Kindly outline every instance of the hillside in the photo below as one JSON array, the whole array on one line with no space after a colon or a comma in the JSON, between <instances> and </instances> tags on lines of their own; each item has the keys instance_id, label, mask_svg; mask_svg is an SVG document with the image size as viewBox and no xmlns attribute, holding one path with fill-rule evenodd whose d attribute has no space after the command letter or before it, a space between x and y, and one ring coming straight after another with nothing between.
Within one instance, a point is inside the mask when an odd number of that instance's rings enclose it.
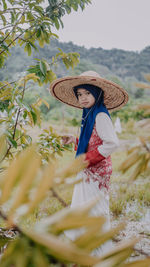
<instances>
[{"instance_id":1,"label":"hillside","mask_svg":"<svg viewBox=\"0 0 150 267\"><path fill-rule=\"evenodd\" d=\"M78 74L82 71L92 69L98 72L103 76L116 76L122 80L130 78L133 78L140 81L144 80L143 73L150 73L150 46L139 52L127 51L116 49L107 50L102 48L93 48L87 49L83 46L79 46L75 45L71 42L67 43L63 43L56 40L52 40L50 44L45 46L44 48L39 48L30 58L24 53L23 48L17 47L13 48L11 52L12 54L9 58L4 69L0 71L0 79L9 79L15 76L19 73L25 71L29 65L33 63L34 58L43 58L50 59L54 54L58 52L58 46L65 52L76 52L80 53L80 63L77 68L72 71L67 71L64 66L60 64L55 71L56 71L58 77L69 74Z\"/></svg>"}]
</instances>

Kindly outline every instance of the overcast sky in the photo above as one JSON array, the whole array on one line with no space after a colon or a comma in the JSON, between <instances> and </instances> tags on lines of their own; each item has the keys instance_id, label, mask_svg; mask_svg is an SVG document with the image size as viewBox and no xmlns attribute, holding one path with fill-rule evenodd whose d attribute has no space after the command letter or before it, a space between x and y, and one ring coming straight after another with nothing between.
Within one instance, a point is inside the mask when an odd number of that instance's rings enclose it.
<instances>
[{"instance_id":1,"label":"overcast sky","mask_svg":"<svg viewBox=\"0 0 150 267\"><path fill-rule=\"evenodd\" d=\"M83 12L78 10L78 12L71 11L73 12L69 15L65 15L63 18L64 28L57 32L60 38L59 40L63 42L71 41L75 44L83 46L87 48L94 47L101 47L105 49L117 48L127 50L139 51L150 45L150 0L92 0L92 4L87 6Z\"/></svg>"}]
</instances>

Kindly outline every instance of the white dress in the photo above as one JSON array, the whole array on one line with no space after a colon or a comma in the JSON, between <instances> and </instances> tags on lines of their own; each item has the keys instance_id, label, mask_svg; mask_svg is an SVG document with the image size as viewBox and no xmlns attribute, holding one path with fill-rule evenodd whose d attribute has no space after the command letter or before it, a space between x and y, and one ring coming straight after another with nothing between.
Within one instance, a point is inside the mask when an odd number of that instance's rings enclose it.
<instances>
[{"instance_id":1,"label":"white dress","mask_svg":"<svg viewBox=\"0 0 150 267\"><path fill-rule=\"evenodd\" d=\"M93 148L98 150L107 160L102 160L102 162L97 164L92 167L87 168L82 171L78 174L76 178L77 180L82 178L82 182L75 184L72 199L71 208L78 208L86 205L95 199L100 198L96 205L92 208L90 214L93 216L99 216L103 215L106 217L106 221L103 226L103 230L106 231L110 229L109 201L109 192L108 192L110 176L112 171L111 167L111 163L110 154L115 151L116 147L118 147L119 142L117 137L111 120L109 116L105 113L99 113L96 117L95 125L89 142L88 151L93 150ZM112 246L112 242L108 241L103 245L92 252L93 255L97 255L99 256L109 251ZM75 229L65 231L66 236L70 239L74 240L81 234L83 230Z\"/></svg>"}]
</instances>

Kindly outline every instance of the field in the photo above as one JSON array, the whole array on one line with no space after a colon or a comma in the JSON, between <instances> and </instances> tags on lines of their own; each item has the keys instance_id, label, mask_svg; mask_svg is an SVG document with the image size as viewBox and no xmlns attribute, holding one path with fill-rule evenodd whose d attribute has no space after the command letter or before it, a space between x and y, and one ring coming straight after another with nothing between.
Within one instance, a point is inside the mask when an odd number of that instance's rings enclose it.
<instances>
[{"instance_id":1,"label":"field","mask_svg":"<svg viewBox=\"0 0 150 267\"><path fill-rule=\"evenodd\" d=\"M150 247L150 230L149 226L150 214L150 183L149 176L146 174L141 175L137 180L133 182L129 181L128 177L130 176L133 170L129 170L127 173L123 174L117 169L120 165L127 157L126 150L130 147L137 143L138 143L138 139L136 134L138 129L138 133L141 134L141 128L140 128L134 129L131 122L123 132L119 135L120 141L120 146L118 150L112 155L113 169L113 173L111 178L110 195L110 203L111 223L113 228L118 222L126 220L127 225L125 229L119 233L121 234L115 238L114 243L127 238L132 238L132 236L140 237L140 240L136 247L135 253L131 256L134 258L140 258L144 256L144 254L149 255ZM54 189L54 192L50 191L45 199L36 210L34 215L28 221L28 227L34 223L42 218L54 213L71 203L71 199L73 190L73 185L62 185ZM70 152L63 152L63 156L59 160L59 164L58 168L62 168L62 166L66 166L73 159L75 155L74 151ZM63 125L56 125L52 124L51 126L58 132L58 130L61 135L65 133L71 133L76 134L78 130L76 127L67 127ZM28 130L34 140L36 140L40 130L37 128ZM42 126L43 129L49 127L49 123L45 122Z\"/></svg>"},{"instance_id":2,"label":"field","mask_svg":"<svg viewBox=\"0 0 150 267\"><path fill-rule=\"evenodd\" d=\"M76 267L80 266L109 267L123 266L150 267L150 261L150 103L150 81L149 64L150 46L134 51L124 50L113 45L111 49L102 48L93 46L88 48L88 40L80 46L70 41L66 43L58 40L65 25L64 16L73 12L83 11L87 5L92 4L92 0L58 0L54 1L38 0L2 0L0 14L1 18L0 35L0 267ZM112 112L112 102L117 105L111 114L111 118L117 129L117 121L121 121L122 131L118 136L120 140L120 147L112 154L113 172L110 180L109 201L111 225L111 230L105 231L105 216L91 216L90 210L95 203L86 204L86 207L73 210L69 208L72 198L77 173L87 166L83 159L84 155L75 159L74 144L64 144L61 137L68 134L79 136L82 109L76 109L64 104L56 100L57 87L70 101L71 91L65 92L67 82L69 86L67 90L71 90L72 79L55 81L58 77L77 76L88 70L92 70L100 76L101 83L94 83L100 86L104 94L101 95L107 108ZM72 242L65 234L66 229L81 229L82 234ZM101 246L112 239L113 249L109 248L106 253L97 253L103 247ZM140 26L136 25L136 30L140 36ZM117 100L121 101L120 93L125 100L117 104ZM129 96L129 102L127 94L120 88L124 88ZM95 201L96 194L91 190ZM93 79L85 81L91 84ZM93 183L89 183L90 190ZM56 81L55 87L51 84ZM86 32L84 29L83 40ZM98 201L104 201L103 197ZM96 253L98 257L92 257ZM104 8L103 3L100 10ZM103 203L101 207L105 210ZM140 14L145 14L144 10Z\"/></svg>"}]
</instances>

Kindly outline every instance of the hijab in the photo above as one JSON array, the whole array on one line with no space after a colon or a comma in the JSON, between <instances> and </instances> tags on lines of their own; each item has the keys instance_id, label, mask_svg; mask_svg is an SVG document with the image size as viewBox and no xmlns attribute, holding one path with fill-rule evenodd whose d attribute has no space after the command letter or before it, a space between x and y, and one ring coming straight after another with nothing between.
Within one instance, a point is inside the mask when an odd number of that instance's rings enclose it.
<instances>
[{"instance_id":1,"label":"hijab","mask_svg":"<svg viewBox=\"0 0 150 267\"><path fill-rule=\"evenodd\" d=\"M103 112L110 116L108 111L104 103L104 100L103 93L102 89L96 86L89 84L80 84L82 85L75 86L74 89L73 88L76 97L78 100L78 96L77 92L80 88L84 89L88 91L93 95L95 99L95 103L92 107L88 108L83 108L82 119L80 135L78 144L78 148L76 154L76 156L79 156L81 154L86 153L88 145L93 129L95 122L96 115L101 112Z\"/></svg>"}]
</instances>

